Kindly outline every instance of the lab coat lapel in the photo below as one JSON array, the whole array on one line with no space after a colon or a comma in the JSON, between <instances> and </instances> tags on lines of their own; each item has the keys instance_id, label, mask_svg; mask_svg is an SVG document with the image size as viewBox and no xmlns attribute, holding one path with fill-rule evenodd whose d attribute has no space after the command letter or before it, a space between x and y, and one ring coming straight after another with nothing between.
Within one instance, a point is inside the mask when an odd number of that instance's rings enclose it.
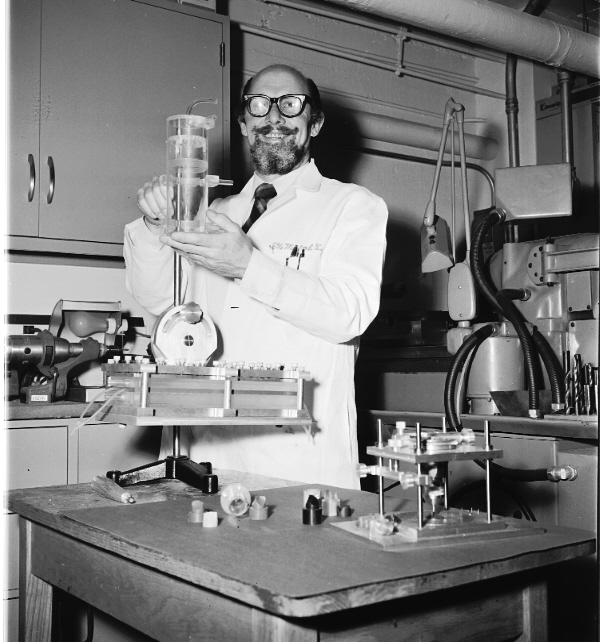
<instances>
[{"instance_id":1,"label":"lab coat lapel","mask_svg":"<svg viewBox=\"0 0 600 642\"><path fill-rule=\"evenodd\" d=\"M233 199L232 203L235 207L235 211L232 211L232 215L231 218L240 226L245 222L249 215L254 202L254 176L252 176L238 195Z\"/></svg>"}]
</instances>

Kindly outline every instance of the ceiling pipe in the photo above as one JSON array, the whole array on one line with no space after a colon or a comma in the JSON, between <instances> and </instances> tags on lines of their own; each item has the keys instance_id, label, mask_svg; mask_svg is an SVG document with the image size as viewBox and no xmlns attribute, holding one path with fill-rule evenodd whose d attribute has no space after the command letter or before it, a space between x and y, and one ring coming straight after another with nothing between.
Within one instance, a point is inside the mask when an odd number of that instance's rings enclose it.
<instances>
[{"instance_id":1,"label":"ceiling pipe","mask_svg":"<svg viewBox=\"0 0 600 642\"><path fill-rule=\"evenodd\" d=\"M560 88L561 112L561 120L563 140L563 153L562 158L563 162L574 165L573 150L573 133L572 110L572 98L573 76L569 71L559 70L558 77Z\"/></svg>"},{"instance_id":2,"label":"ceiling pipe","mask_svg":"<svg viewBox=\"0 0 600 642\"><path fill-rule=\"evenodd\" d=\"M516 73L518 57L512 53L508 53L506 58L505 81L506 96L505 105L505 109L507 117L508 137L509 159L509 167L520 167L519 130L518 116L519 108L516 85ZM524 14L538 15L543 6L543 0L530 0L523 10Z\"/></svg>"},{"instance_id":3,"label":"ceiling pipe","mask_svg":"<svg viewBox=\"0 0 600 642\"><path fill-rule=\"evenodd\" d=\"M326 0L353 10L376 14L399 22L408 24L473 43L592 77L600 79L600 48L599 39L592 35L539 17L532 16L487 0L393 0Z\"/></svg>"}]
</instances>

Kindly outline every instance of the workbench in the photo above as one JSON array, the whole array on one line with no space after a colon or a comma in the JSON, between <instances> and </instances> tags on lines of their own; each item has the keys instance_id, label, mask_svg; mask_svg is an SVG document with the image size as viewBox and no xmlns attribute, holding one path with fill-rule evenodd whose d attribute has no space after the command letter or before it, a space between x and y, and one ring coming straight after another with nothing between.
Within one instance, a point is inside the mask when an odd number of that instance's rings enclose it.
<instances>
[{"instance_id":1,"label":"workbench","mask_svg":"<svg viewBox=\"0 0 600 642\"><path fill-rule=\"evenodd\" d=\"M218 496L202 496L199 491L173 479L129 488L136 498L136 504L118 504L95 494L89 484L15 490L9 494L9 508L21 516L21 595L26 596L20 618L20 642L50 642L53 591L60 588L158 640L168 642L195 640L273 642L375 640L518 641L541 642L547 640L547 582L557 563L595 552L595 535L590 532L553 527L524 536L439 546L408 545L403 551L385 551L374 542L350 534L330 524L342 518L328 517L319 526L302 525L303 491L306 485L218 470L220 486L239 480L253 495L265 495L271 513L266 521L229 518L222 512ZM377 511L377 496L369 493L336 489L343 505L349 505L355 516ZM219 510L220 526L210 529L188 522L187 517L193 499L201 499L207 508ZM385 510L415 509L403 499L398 507L390 497Z\"/></svg>"}]
</instances>

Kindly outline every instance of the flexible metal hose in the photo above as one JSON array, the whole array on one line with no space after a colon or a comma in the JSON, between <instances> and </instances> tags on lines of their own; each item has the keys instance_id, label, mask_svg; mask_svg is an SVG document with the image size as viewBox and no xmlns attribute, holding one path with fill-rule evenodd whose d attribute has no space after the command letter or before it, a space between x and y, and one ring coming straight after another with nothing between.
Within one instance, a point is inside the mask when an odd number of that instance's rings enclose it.
<instances>
[{"instance_id":1,"label":"flexible metal hose","mask_svg":"<svg viewBox=\"0 0 600 642\"><path fill-rule=\"evenodd\" d=\"M444 404L445 412L449 427L453 430L458 431L462 430L462 426L456 406L456 388L459 375L471 351L477 347L486 339L494 333L494 327L490 324L482 327L467 337L456 353L453 359L445 381L444 398Z\"/></svg>"},{"instance_id":2,"label":"flexible metal hose","mask_svg":"<svg viewBox=\"0 0 600 642\"><path fill-rule=\"evenodd\" d=\"M553 410L559 411L564 409L565 401L565 388L563 368L554 351L543 334L534 327L532 336L534 343L547 371L549 379L552 398Z\"/></svg>"},{"instance_id":3,"label":"flexible metal hose","mask_svg":"<svg viewBox=\"0 0 600 642\"><path fill-rule=\"evenodd\" d=\"M547 468L529 469L518 469L501 466L493 462L490 462L490 471L492 475L514 481L523 482L549 481ZM485 461L479 460L473 460L478 466L484 469L486 468Z\"/></svg>"},{"instance_id":4,"label":"flexible metal hose","mask_svg":"<svg viewBox=\"0 0 600 642\"><path fill-rule=\"evenodd\" d=\"M474 235L470 256L474 279L480 291L493 307L497 311L512 323L519 338L524 356L529 396L529 405L530 415L539 415L539 386L540 376L534 343L521 316L513 303L501 294L495 291L492 285L488 282L484 272L482 248L483 239L489 230L501 221L501 216L497 210L493 210L477 229Z\"/></svg>"},{"instance_id":5,"label":"flexible metal hose","mask_svg":"<svg viewBox=\"0 0 600 642\"><path fill-rule=\"evenodd\" d=\"M482 327L465 339L456 354L451 364L446 380L444 395L444 402L445 412L449 428L458 431L462 430L462 426L456 406L456 387L459 374L470 353L494 333L494 327L490 324ZM490 470L491 474L507 479L522 482L548 481L548 468L530 469L518 469L501 466L490 461ZM487 467L483 460L473 460L477 465L484 469Z\"/></svg>"}]
</instances>

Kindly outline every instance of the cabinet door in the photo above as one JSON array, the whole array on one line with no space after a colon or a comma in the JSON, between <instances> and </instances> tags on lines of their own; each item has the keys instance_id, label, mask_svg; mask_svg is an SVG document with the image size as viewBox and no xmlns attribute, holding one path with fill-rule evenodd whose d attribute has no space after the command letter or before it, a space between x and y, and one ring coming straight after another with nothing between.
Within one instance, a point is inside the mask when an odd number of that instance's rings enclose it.
<instances>
[{"instance_id":1,"label":"cabinet door","mask_svg":"<svg viewBox=\"0 0 600 642\"><path fill-rule=\"evenodd\" d=\"M166 117L185 112L187 105L199 97L216 97L220 102L193 113L217 114L217 127L210 132L210 173L220 175L223 158L222 144L224 121L229 109L223 99L223 70L220 52L223 39L223 18L199 11L192 12L173 3L157 0L151 4L129 0L42 0L41 96L48 109L41 126L40 153L41 171L40 236L45 238L122 243L124 225L141 215L136 205L137 190L154 175L165 173ZM55 181L51 184L49 163L53 164Z\"/></svg>"},{"instance_id":2,"label":"cabinet door","mask_svg":"<svg viewBox=\"0 0 600 642\"><path fill-rule=\"evenodd\" d=\"M62 485L67 483L67 461L68 457L67 426L49 426L47 427L10 429L6 431L7 488L11 489L29 488L43 486Z\"/></svg>"},{"instance_id":3,"label":"cabinet door","mask_svg":"<svg viewBox=\"0 0 600 642\"><path fill-rule=\"evenodd\" d=\"M38 236L39 176L39 125L40 117L45 115L46 105L40 103L40 36L41 0L11 0L9 7L9 57L8 64L10 88L8 105L9 129L8 152L8 180L9 190L8 213L8 232L13 235Z\"/></svg>"},{"instance_id":4,"label":"cabinet door","mask_svg":"<svg viewBox=\"0 0 600 642\"><path fill-rule=\"evenodd\" d=\"M104 475L110 470L118 470L125 471L140 466L153 463L158 460L160 449L162 427L141 427L119 424L86 424L79 429L78 464L77 483L91 482L95 475Z\"/></svg>"}]
</instances>

